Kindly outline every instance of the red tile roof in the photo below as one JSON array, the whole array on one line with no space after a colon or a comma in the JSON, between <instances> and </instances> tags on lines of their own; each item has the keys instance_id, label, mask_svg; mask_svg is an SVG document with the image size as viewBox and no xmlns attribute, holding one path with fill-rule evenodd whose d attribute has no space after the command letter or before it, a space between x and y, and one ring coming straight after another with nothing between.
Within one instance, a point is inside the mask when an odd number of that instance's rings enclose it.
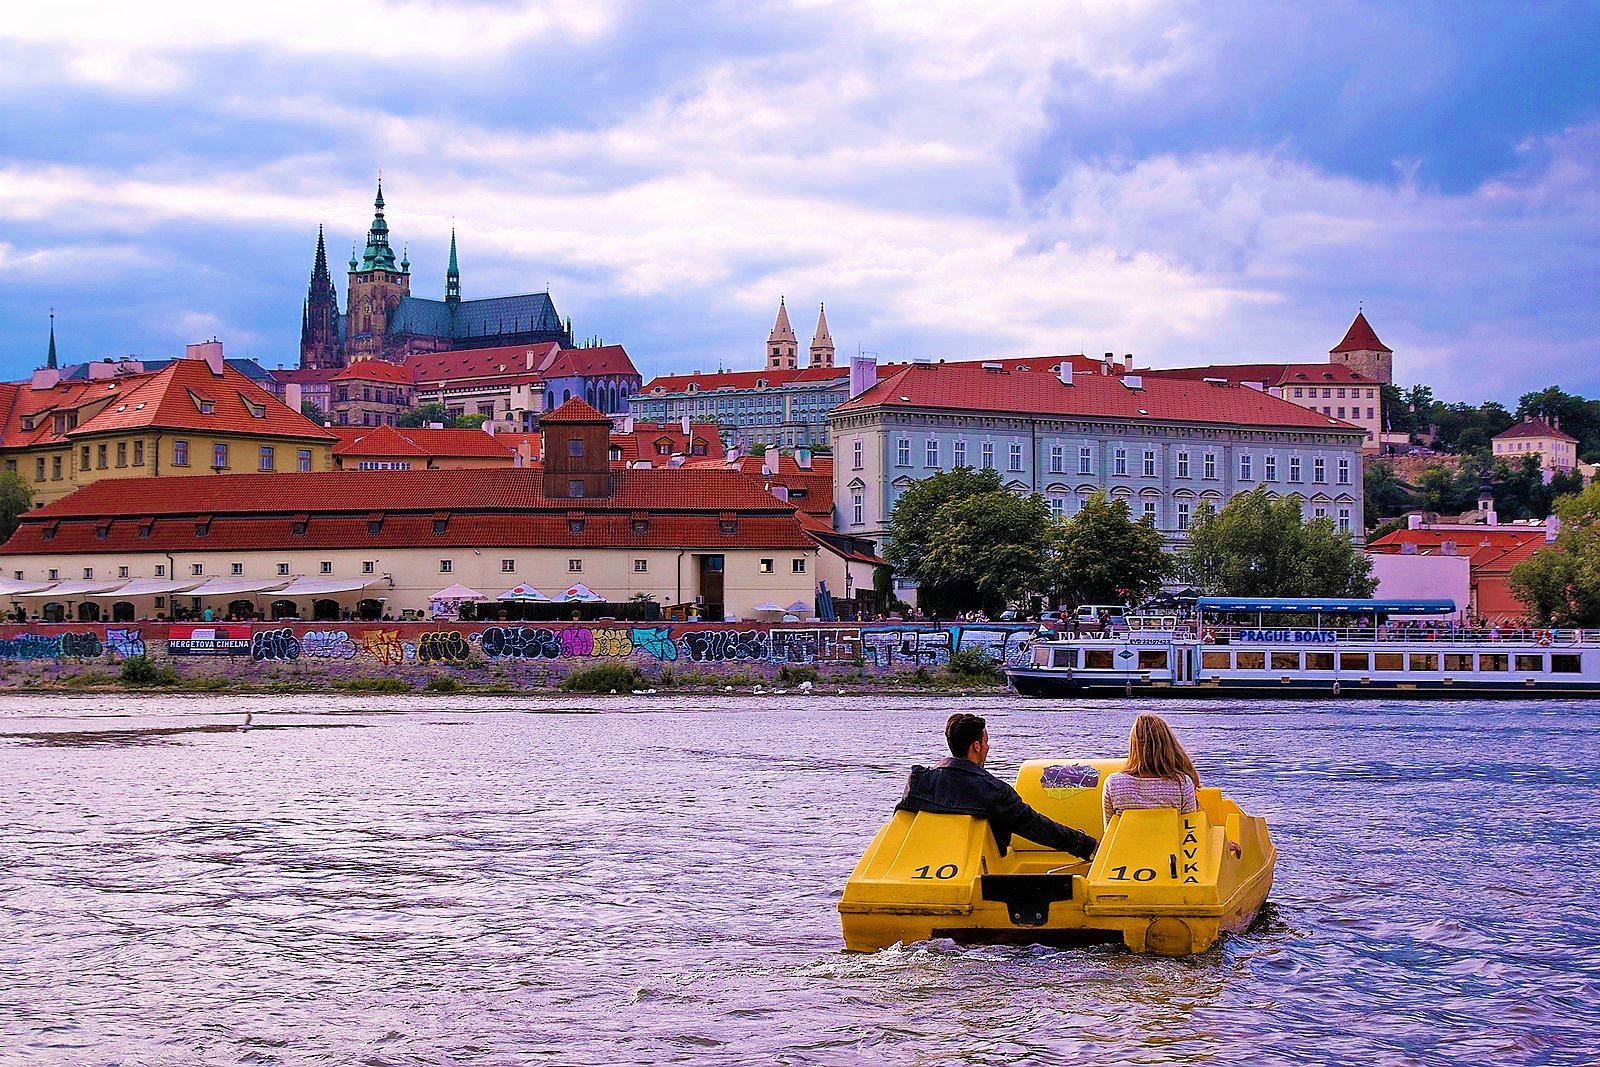
<instances>
[{"instance_id":1,"label":"red tile roof","mask_svg":"<svg viewBox=\"0 0 1600 1067\"><path fill-rule=\"evenodd\" d=\"M699 465L721 465L726 457L718 423L692 422L689 433L685 434L680 422L655 423L635 421L633 434L612 432L610 446L621 449L623 463L646 461L656 465L664 464L671 456L683 457ZM668 450L664 455L658 448L664 444ZM695 446L703 447L703 451L696 456Z\"/></svg>"},{"instance_id":2,"label":"red tile roof","mask_svg":"<svg viewBox=\"0 0 1600 1067\"><path fill-rule=\"evenodd\" d=\"M1510 557L1518 560L1545 546L1545 530L1541 527L1513 530L1486 527L1476 530L1403 529L1392 531L1368 544L1369 551L1384 554L1401 554L1405 545L1415 545L1418 555L1442 555L1445 542L1454 543L1456 554L1468 557L1473 568L1501 563Z\"/></svg>"},{"instance_id":3,"label":"red tile roof","mask_svg":"<svg viewBox=\"0 0 1600 1067\"><path fill-rule=\"evenodd\" d=\"M603 499L545 498L538 474L524 469L487 468L465 470L247 475L173 479L104 479L27 515L3 551L13 554L336 547L417 547L463 545L714 547L811 547L793 510L735 471L627 470L613 472L613 494ZM584 530L573 534L568 522L575 512L584 515ZM725 534L720 523L727 514L737 519L737 530ZM210 516L205 535L197 534L195 517ZM156 520L148 537L139 537L141 521ZM374 514L382 516L378 534L368 532ZM444 532L433 532L439 515L446 516ZM648 521L645 530L633 526L641 515ZM305 533L294 533L296 522L305 522Z\"/></svg>"},{"instance_id":4,"label":"red tile roof","mask_svg":"<svg viewBox=\"0 0 1600 1067\"><path fill-rule=\"evenodd\" d=\"M1253 388L1144 376L1141 389L1127 388L1125 375L1075 374L1072 386L1062 383L1056 375L1037 370L1017 371L985 369L981 364L963 363L906 366L835 410L843 412L880 407L930 408L1047 416L1083 416L1143 420L1283 427L1365 434L1362 429Z\"/></svg>"},{"instance_id":5,"label":"red tile roof","mask_svg":"<svg viewBox=\"0 0 1600 1067\"><path fill-rule=\"evenodd\" d=\"M459 429L407 428L384 426L372 428L358 428L356 433L340 432L340 443L332 450L337 457L380 456L470 458L491 458L510 462L516 443L477 429Z\"/></svg>"},{"instance_id":6,"label":"red tile roof","mask_svg":"<svg viewBox=\"0 0 1600 1067\"><path fill-rule=\"evenodd\" d=\"M281 368L269 372L270 376L280 383L323 384L330 382L340 373L341 368L305 368L285 369Z\"/></svg>"},{"instance_id":7,"label":"red tile roof","mask_svg":"<svg viewBox=\"0 0 1600 1067\"><path fill-rule=\"evenodd\" d=\"M1236 384L1248 382L1259 383L1267 387L1280 387L1286 385L1379 385L1348 366L1332 363L1252 363L1248 364L1229 364L1182 368L1155 368L1138 372L1150 377L1191 380L1220 379Z\"/></svg>"},{"instance_id":8,"label":"red tile roof","mask_svg":"<svg viewBox=\"0 0 1600 1067\"><path fill-rule=\"evenodd\" d=\"M1576 443L1576 438L1539 417L1529 417L1495 436L1494 440L1507 440L1523 438L1549 438Z\"/></svg>"},{"instance_id":9,"label":"red tile roof","mask_svg":"<svg viewBox=\"0 0 1600 1067\"><path fill-rule=\"evenodd\" d=\"M413 383L413 369L408 366L390 363L380 360L364 360L352 364L336 372L331 380L338 381L356 380L409 385Z\"/></svg>"},{"instance_id":10,"label":"red tile roof","mask_svg":"<svg viewBox=\"0 0 1600 1067\"><path fill-rule=\"evenodd\" d=\"M580 398L574 397L540 418L541 425L547 423L610 423L610 418L593 407Z\"/></svg>"},{"instance_id":11,"label":"red tile roof","mask_svg":"<svg viewBox=\"0 0 1600 1067\"><path fill-rule=\"evenodd\" d=\"M638 376L638 371L622 345L601 345L601 346L560 349L546 367L541 369L545 379L572 376Z\"/></svg>"},{"instance_id":12,"label":"red tile roof","mask_svg":"<svg viewBox=\"0 0 1600 1067\"><path fill-rule=\"evenodd\" d=\"M176 429L264 437L333 441L336 436L312 422L237 371L225 365L219 375L203 360L179 359L140 381L88 421L67 434L71 439L96 434L150 428Z\"/></svg>"},{"instance_id":13,"label":"red tile roof","mask_svg":"<svg viewBox=\"0 0 1600 1067\"><path fill-rule=\"evenodd\" d=\"M522 381L542 376L543 368L552 362L560 348L556 342L542 342L532 344L452 351L413 355L405 361L418 385L450 380L476 379L510 374Z\"/></svg>"},{"instance_id":14,"label":"red tile roof","mask_svg":"<svg viewBox=\"0 0 1600 1067\"><path fill-rule=\"evenodd\" d=\"M1342 341L1329 352L1340 353L1354 351L1366 351L1393 352L1380 341L1362 312L1358 312Z\"/></svg>"},{"instance_id":15,"label":"red tile roof","mask_svg":"<svg viewBox=\"0 0 1600 1067\"><path fill-rule=\"evenodd\" d=\"M793 383L825 382L848 378L849 367L782 369L665 375L655 377L641 387L640 392L646 394L654 392L683 392L693 383L699 392L722 388L737 389L755 389L762 380L771 388Z\"/></svg>"}]
</instances>

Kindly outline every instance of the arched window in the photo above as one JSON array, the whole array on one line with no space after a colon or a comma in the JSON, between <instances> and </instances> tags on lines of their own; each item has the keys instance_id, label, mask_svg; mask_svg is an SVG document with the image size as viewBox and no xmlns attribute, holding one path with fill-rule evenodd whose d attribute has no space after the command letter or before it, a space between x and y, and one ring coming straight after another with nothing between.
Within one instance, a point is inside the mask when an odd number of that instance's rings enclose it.
<instances>
[{"instance_id":1,"label":"arched window","mask_svg":"<svg viewBox=\"0 0 1600 1067\"><path fill-rule=\"evenodd\" d=\"M318 599L313 602L313 619L317 621L334 621L338 619L340 614L340 608L337 600L327 599Z\"/></svg>"},{"instance_id":2,"label":"arched window","mask_svg":"<svg viewBox=\"0 0 1600 1067\"><path fill-rule=\"evenodd\" d=\"M252 618L255 613L255 607L252 600L236 600L229 603L227 611L229 615L238 618Z\"/></svg>"},{"instance_id":3,"label":"arched window","mask_svg":"<svg viewBox=\"0 0 1600 1067\"><path fill-rule=\"evenodd\" d=\"M136 619L135 607L132 602L124 601L116 601L112 607L112 622L132 622Z\"/></svg>"},{"instance_id":4,"label":"arched window","mask_svg":"<svg viewBox=\"0 0 1600 1067\"><path fill-rule=\"evenodd\" d=\"M381 600L369 598L358 602L356 609L356 614L361 620L372 621L380 619L383 611L383 604Z\"/></svg>"},{"instance_id":5,"label":"arched window","mask_svg":"<svg viewBox=\"0 0 1600 1067\"><path fill-rule=\"evenodd\" d=\"M99 604L92 601L86 601L79 604L77 610L78 622L99 622L101 618L101 610Z\"/></svg>"},{"instance_id":6,"label":"arched window","mask_svg":"<svg viewBox=\"0 0 1600 1067\"><path fill-rule=\"evenodd\" d=\"M299 610L297 604L290 600L275 600L270 607L270 616L274 620L299 617Z\"/></svg>"},{"instance_id":7,"label":"arched window","mask_svg":"<svg viewBox=\"0 0 1600 1067\"><path fill-rule=\"evenodd\" d=\"M569 402L572 398L572 394L570 389L563 389L563 403Z\"/></svg>"},{"instance_id":8,"label":"arched window","mask_svg":"<svg viewBox=\"0 0 1600 1067\"><path fill-rule=\"evenodd\" d=\"M48 602L42 610L43 621L51 623L59 623L65 621L65 615L64 606L58 602Z\"/></svg>"}]
</instances>

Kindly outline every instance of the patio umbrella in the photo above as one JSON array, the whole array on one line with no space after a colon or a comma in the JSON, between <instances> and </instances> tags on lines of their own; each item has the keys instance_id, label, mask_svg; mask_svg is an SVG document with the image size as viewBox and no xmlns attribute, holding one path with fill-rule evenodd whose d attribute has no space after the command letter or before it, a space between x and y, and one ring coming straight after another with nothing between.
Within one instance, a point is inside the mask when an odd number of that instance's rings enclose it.
<instances>
[{"instance_id":1,"label":"patio umbrella","mask_svg":"<svg viewBox=\"0 0 1600 1067\"><path fill-rule=\"evenodd\" d=\"M429 601L481 601L486 599L483 594L460 583L456 583L429 596Z\"/></svg>"},{"instance_id":2,"label":"patio umbrella","mask_svg":"<svg viewBox=\"0 0 1600 1067\"><path fill-rule=\"evenodd\" d=\"M550 603L550 599L537 589L525 583L521 583L501 594L496 599L502 602L520 602L527 603L531 602Z\"/></svg>"},{"instance_id":3,"label":"patio umbrella","mask_svg":"<svg viewBox=\"0 0 1600 1067\"><path fill-rule=\"evenodd\" d=\"M796 601L786 609L788 612L800 614L808 613L814 611L814 605L800 601Z\"/></svg>"},{"instance_id":4,"label":"patio umbrella","mask_svg":"<svg viewBox=\"0 0 1600 1067\"><path fill-rule=\"evenodd\" d=\"M758 605L754 608L754 611L763 613L767 612L780 613L786 610L773 602L769 601Z\"/></svg>"},{"instance_id":5,"label":"patio umbrella","mask_svg":"<svg viewBox=\"0 0 1600 1067\"><path fill-rule=\"evenodd\" d=\"M605 598L597 594L582 583L577 583L569 588L558 598L560 602L589 602L593 603L604 602Z\"/></svg>"}]
</instances>

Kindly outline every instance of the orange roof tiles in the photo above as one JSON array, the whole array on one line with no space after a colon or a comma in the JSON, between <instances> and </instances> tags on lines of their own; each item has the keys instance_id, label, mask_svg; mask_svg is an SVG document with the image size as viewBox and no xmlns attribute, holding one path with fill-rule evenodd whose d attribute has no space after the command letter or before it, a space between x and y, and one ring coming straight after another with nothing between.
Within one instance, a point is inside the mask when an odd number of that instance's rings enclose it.
<instances>
[{"instance_id":1,"label":"orange roof tiles","mask_svg":"<svg viewBox=\"0 0 1600 1067\"><path fill-rule=\"evenodd\" d=\"M1246 382L1260 383L1268 387L1281 387L1287 385L1367 385L1376 387L1379 383L1342 364L1328 363L1252 363L1213 365L1183 368L1154 368L1139 372L1148 377L1191 380L1222 379L1235 384Z\"/></svg>"},{"instance_id":2,"label":"orange roof tiles","mask_svg":"<svg viewBox=\"0 0 1600 1067\"><path fill-rule=\"evenodd\" d=\"M663 375L657 376L642 386L640 392L648 394L659 389L663 392L683 392L692 382L701 392L722 388L741 389L759 388L758 383L765 381L767 388L799 382L827 382L849 377L849 367L808 368Z\"/></svg>"},{"instance_id":3,"label":"orange roof tiles","mask_svg":"<svg viewBox=\"0 0 1600 1067\"><path fill-rule=\"evenodd\" d=\"M398 456L502 459L510 462L516 444L478 429L464 429L407 428L383 426L361 429L353 434L341 432L339 444L334 447L334 456Z\"/></svg>"},{"instance_id":4,"label":"orange roof tiles","mask_svg":"<svg viewBox=\"0 0 1600 1067\"><path fill-rule=\"evenodd\" d=\"M333 441L337 437L287 406L237 371L225 366L219 375L201 360L178 359L154 374L139 376L143 379L67 436L72 437L147 428L181 429L228 434Z\"/></svg>"},{"instance_id":5,"label":"orange roof tiles","mask_svg":"<svg viewBox=\"0 0 1600 1067\"><path fill-rule=\"evenodd\" d=\"M845 412L880 407L930 408L1062 417L1084 417L1282 427L1319 430L1335 433L1365 433L1360 428L1256 389L1158 377L1142 377L1140 389L1126 387L1127 375L1075 374L1072 385L1063 384L1055 374L1033 371L990 370L977 363L964 363L916 364L903 368L835 410Z\"/></svg>"},{"instance_id":6,"label":"orange roof tiles","mask_svg":"<svg viewBox=\"0 0 1600 1067\"><path fill-rule=\"evenodd\" d=\"M593 407L580 398L574 397L540 418L541 425L547 423L610 423L610 418Z\"/></svg>"},{"instance_id":7,"label":"orange roof tiles","mask_svg":"<svg viewBox=\"0 0 1600 1067\"><path fill-rule=\"evenodd\" d=\"M560 349L542 371L543 377L550 378L572 376L626 375L638 376L638 371L622 345L599 345L601 346Z\"/></svg>"},{"instance_id":8,"label":"orange roof tiles","mask_svg":"<svg viewBox=\"0 0 1600 1067\"><path fill-rule=\"evenodd\" d=\"M1342 341L1329 352L1340 353L1354 351L1366 351L1393 352L1380 341L1362 312L1358 312Z\"/></svg>"},{"instance_id":9,"label":"orange roof tiles","mask_svg":"<svg viewBox=\"0 0 1600 1067\"><path fill-rule=\"evenodd\" d=\"M1494 440L1507 440L1523 438L1549 438L1576 443L1576 438L1541 418L1531 417L1519 422L1494 437Z\"/></svg>"},{"instance_id":10,"label":"orange roof tiles","mask_svg":"<svg viewBox=\"0 0 1600 1067\"><path fill-rule=\"evenodd\" d=\"M544 367L552 362L560 346L554 342L540 342L531 344L472 349L413 355L405 361L416 383L420 384L451 380L475 379L509 374L521 380L541 377Z\"/></svg>"},{"instance_id":11,"label":"orange roof tiles","mask_svg":"<svg viewBox=\"0 0 1600 1067\"><path fill-rule=\"evenodd\" d=\"M336 381L347 381L352 380L411 385L413 381L413 371L411 367L378 360L363 360L351 364L335 373L331 380Z\"/></svg>"}]
</instances>

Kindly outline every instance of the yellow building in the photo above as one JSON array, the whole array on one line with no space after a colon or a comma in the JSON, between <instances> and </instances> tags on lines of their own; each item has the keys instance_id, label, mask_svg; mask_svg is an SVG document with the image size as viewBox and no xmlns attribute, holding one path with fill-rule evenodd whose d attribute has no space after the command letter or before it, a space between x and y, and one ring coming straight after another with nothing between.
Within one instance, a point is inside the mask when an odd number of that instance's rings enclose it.
<instances>
[{"instance_id":1,"label":"yellow building","mask_svg":"<svg viewBox=\"0 0 1600 1067\"><path fill-rule=\"evenodd\" d=\"M63 382L53 368L36 372L30 382L0 385L0 463L32 484L39 507L100 479L189 476L252 472L314 472L332 470L336 435L303 417L224 362L219 342L188 346L185 356L156 371L127 373L116 364L88 364L88 378Z\"/></svg>"},{"instance_id":2,"label":"yellow building","mask_svg":"<svg viewBox=\"0 0 1600 1067\"><path fill-rule=\"evenodd\" d=\"M1492 442L1493 454L1497 459L1505 459L1514 467L1527 455L1538 455L1542 469L1547 475L1571 472L1578 464L1577 439L1559 428L1559 419L1547 420L1530 415L1495 437Z\"/></svg>"}]
</instances>

